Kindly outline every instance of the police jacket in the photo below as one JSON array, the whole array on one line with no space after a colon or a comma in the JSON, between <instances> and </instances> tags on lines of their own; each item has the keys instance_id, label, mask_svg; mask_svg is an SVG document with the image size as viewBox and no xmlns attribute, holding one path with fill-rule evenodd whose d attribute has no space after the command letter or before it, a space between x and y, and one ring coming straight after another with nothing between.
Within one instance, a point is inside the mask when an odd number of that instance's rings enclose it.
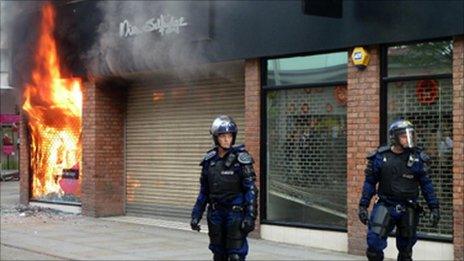
<instances>
[{"instance_id":1,"label":"police jacket","mask_svg":"<svg viewBox=\"0 0 464 261\"><path fill-rule=\"evenodd\" d=\"M367 157L368 163L365 172L365 180L359 205L367 207L372 197L377 193L379 197L398 203L407 202L416 202L419 194L419 186L430 209L439 207L439 203L435 194L432 182L428 176L429 168L427 165L429 158L421 149L406 150L400 154L395 154L388 145L379 148ZM375 189L378 182L378 190Z\"/></svg>"},{"instance_id":2,"label":"police jacket","mask_svg":"<svg viewBox=\"0 0 464 261\"><path fill-rule=\"evenodd\" d=\"M209 150L201 162L202 170L200 180L200 191L192 211L192 218L196 218L200 219L208 203L220 205L223 209L227 209L233 206L242 206L246 215L254 219L256 218L256 209L257 189L255 185L255 173L252 166L253 160L248 152L245 150L244 145L232 146L222 159L217 152L217 148Z\"/></svg>"}]
</instances>

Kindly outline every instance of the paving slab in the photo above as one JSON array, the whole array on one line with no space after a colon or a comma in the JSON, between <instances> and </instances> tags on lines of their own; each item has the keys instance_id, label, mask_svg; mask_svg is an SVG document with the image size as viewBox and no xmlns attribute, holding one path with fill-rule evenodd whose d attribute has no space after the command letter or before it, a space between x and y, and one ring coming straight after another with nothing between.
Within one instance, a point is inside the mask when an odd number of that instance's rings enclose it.
<instances>
[{"instance_id":1,"label":"paving slab","mask_svg":"<svg viewBox=\"0 0 464 261\"><path fill-rule=\"evenodd\" d=\"M212 254L207 248L209 240L205 229L200 233L189 230L188 220L175 219L165 220L155 217L147 218L126 216L107 218L95 218L74 214L68 214L35 207L30 211L15 205L17 201L9 197L6 201L2 200L0 230L1 260L58 260L62 259L89 260L211 260ZM246 259L251 260L364 260L363 257L350 255L343 253L274 242L252 238L249 239L250 253ZM1 192L16 190L9 188L5 189L2 183Z\"/></svg>"}]
</instances>

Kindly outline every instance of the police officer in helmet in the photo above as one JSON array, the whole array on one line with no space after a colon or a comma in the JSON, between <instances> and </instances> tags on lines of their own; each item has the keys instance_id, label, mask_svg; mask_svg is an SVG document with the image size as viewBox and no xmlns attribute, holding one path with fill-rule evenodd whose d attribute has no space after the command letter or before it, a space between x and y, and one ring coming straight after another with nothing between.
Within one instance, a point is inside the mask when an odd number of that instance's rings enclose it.
<instances>
[{"instance_id":1,"label":"police officer in helmet","mask_svg":"<svg viewBox=\"0 0 464 261\"><path fill-rule=\"evenodd\" d=\"M422 209L417 202L420 188L430 210L430 220L435 227L440 219L439 210L439 203L434 191L433 185L428 175L428 165L429 157L420 149L416 147L416 138L413 124L406 120L400 119L391 124L389 128L390 146L380 147L369 156L367 166L365 170L365 180L359 205L358 215L361 222L368 225L367 242L368 247L366 253L368 260L384 260L383 250L386 248L388 235L396 225L396 244L398 251L398 260L412 260L412 249L417 240L416 231L420 213ZM374 205L369 219L367 207L368 208L371 199L377 192L378 200Z\"/></svg>"},{"instance_id":2,"label":"police officer in helmet","mask_svg":"<svg viewBox=\"0 0 464 261\"><path fill-rule=\"evenodd\" d=\"M244 145L234 145L238 130L237 126L230 116L223 115L218 117L213 121L210 131L216 146L207 153L200 164L202 168L200 180L200 191L192 211L191 230L200 230L199 222L207 205L207 218L210 242L209 248L213 253L213 260L244 260L248 252L248 246L246 238L247 234L254 230L254 224L256 217L256 211L257 189L255 185L255 173L252 165L253 161L249 153L245 150Z\"/></svg>"}]
</instances>

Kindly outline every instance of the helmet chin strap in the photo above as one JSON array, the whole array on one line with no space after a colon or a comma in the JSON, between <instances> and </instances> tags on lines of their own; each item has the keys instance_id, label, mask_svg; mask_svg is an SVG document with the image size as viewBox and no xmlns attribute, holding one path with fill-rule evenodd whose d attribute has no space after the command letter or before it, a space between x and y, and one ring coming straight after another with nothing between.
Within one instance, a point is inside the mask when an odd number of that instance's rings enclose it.
<instances>
[{"instance_id":1,"label":"helmet chin strap","mask_svg":"<svg viewBox=\"0 0 464 261\"><path fill-rule=\"evenodd\" d=\"M228 149L223 147L218 143L217 145L218 151L217 150L219 157L223 158L221 157L223 157L228 153L231 148L231 145Z\"/></svg>"},{"instance_id":2,"label":"helmet chin strap","mask_svg":"<svg viewBox=\"0 0 464 261\"><path fill-rule=\"evenodd\" d=\"M403 146L402 144L402 146L404 150L412 149L413 148L409 147L410 146L406 144L406 145Z\"/></svg>"},{"instance_id":3,"label":"helmet chin strap","mask_svg":"<svg viewBox=\"0 0 464 261\"><path fill-rule=\"evenodd\" d=\"M218 144L217 146L226 151L227 151L232 147L230 146L229 148L225 148Z\"/></svg>"},{"instance_id":4,"label":"helmet chin strap","mask_svg":"<svg viewBox=\"0 0 464 261\"><path fill-rule=\"evenodd\" d=\"M404 145L398 144L394 144L396 145L392 145L391 148L394 152L398 153L402 153L412 149L413 148L402 146Z\"/></svg>"},{"instance_id":5,"label":"helmet chin strap","mask_svg":"<svg viewBox=\"0 0 464 261\"><path fill-rule=\"evenodd\" d=\"M405 151L406 149L400 144L395 144L391 146L391 150L395 153L401 153Z\"/></svg>"}]
</instances>

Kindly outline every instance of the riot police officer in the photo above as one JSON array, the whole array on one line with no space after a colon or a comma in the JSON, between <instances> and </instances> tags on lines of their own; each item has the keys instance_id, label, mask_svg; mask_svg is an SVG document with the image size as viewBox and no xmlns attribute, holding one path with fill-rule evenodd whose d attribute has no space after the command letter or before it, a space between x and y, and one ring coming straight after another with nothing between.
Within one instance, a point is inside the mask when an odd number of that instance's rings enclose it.
<instances>
[{"instance_id":1,"label":"riot police officer","mask_svg":"<svg viewBox=\"0 0 464 261\"><path fill-rule=\"evenodd\" d=\"M231 117L224 115L218 117L213 121L210 131L216 146L207 153L200 164L202 168L200 180L200 191L192 211L191 230L200 230L199 222L207 205L208 205L207 218L210 242L209 248L213 253L213 260L244 260L248 252L248 246L246 238L247 234L253 230L256 217L256 211L257 189L255 185L255 175L252 158L242 145L234 146L238 130L237 126Z\"/></svg>"},{"instance_id":2,"label":"riot police officer","mask_svg":"<svg viewBox=\"0 0 464 261\"><path fill-rule=\"evenodd\" d=\"M386 247L388 235L396 225L396 245L399 252L397 260L412 260L412 249L417 240L416 231L420 213L422 209L418 204L419 186L430 210L430 220L435 227L440 219L439 210L439 203L434 191L433 185L428 175L428 165L429 158L425 152L416 147L416 137L413 124L406 120L400 119L390 125L389 132L390 146L380 147L369 156L367 166L365 170L365 180L360 201L358 214L361 222L368 225L366 257L370 260L383 260L383 251ZM378 200L374 206L369 220L367 209L371 199L377 192ZM378 190L375 189L378 182Z\"/></svg>"}]
</instances>

